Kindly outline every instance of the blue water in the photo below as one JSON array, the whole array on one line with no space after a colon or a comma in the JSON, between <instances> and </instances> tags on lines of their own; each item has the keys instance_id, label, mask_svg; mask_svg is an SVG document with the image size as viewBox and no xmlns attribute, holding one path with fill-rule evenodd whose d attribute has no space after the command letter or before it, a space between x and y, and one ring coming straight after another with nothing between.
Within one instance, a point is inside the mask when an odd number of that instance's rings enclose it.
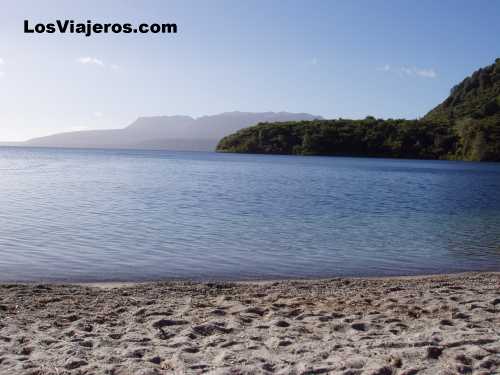
<instances>
[{"instance_id":1,"label":"blue water","mask_svg":"<svg viewBox=\"0 0 500 375\"><path fill-rule=\"evenodd\" d=\"M153 151L82 150L0 148L0 281L74 281L145 280L175 278L206 279L229 279L327 277L351 275L396 275L485 270L500 270L500 164L359 158L273 156Z\"/></svg>"}]
</instances>

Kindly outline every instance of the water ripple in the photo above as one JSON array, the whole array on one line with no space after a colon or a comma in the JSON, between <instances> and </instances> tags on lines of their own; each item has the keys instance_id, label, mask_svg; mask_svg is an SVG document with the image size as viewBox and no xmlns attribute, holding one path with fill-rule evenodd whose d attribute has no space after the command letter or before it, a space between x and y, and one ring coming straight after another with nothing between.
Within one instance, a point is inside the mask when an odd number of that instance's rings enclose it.
<instances>
[{"instance_id":1,"label":"water ripple","mask_svg":"<svg viewBox=\"0 0 500 375\"><path fill-rule=\"evenodd\" d=\"M164 278L229 279L324 277L347 275L391 275L500 269L500 165L455 162L340 158L240 155L210 153L0 148L0 281L50 280L54 281L147 280Z\"/></svg>"}]
</instances>

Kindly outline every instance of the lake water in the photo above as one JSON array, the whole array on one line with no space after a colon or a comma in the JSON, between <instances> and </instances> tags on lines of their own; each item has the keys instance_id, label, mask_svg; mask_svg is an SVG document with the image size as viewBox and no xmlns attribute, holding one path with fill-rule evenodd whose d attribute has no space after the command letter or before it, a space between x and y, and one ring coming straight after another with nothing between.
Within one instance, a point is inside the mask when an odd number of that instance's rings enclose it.
<instances>
[{"instance_id":1,"label":"lake water","mask_svg":"<svg viewBox=\"0 0 500 375\"><path fill-rule=\"evenodd\" d=\"M201 279L253 279L424 274L478 270L500 270L500 164L359 158L272 156L185 152L0 148L0 281L73 281L146 280L180 278Z\"/></svg>"}]
</instances>

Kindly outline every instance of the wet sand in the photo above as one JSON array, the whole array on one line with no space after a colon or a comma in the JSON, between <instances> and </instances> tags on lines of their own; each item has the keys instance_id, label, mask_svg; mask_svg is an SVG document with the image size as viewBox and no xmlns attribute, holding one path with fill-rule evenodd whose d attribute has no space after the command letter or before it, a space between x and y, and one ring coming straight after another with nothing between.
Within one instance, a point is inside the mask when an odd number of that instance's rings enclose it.
<instances>
[{"instance_id":1,"label":"wet sand","mask_svg":"<svg viewBox=\"0 0 500 375\"><path fill-rule=\"evenodd\" d=\"M0 374L144 374L344 374L401 375L424 374L500 374L500 273L469 273L454 275L371 279L347 278L326 280L241 283L206 283L164 282L135 284L67 285L0 284Z\"/></svg>"}]
</instances>

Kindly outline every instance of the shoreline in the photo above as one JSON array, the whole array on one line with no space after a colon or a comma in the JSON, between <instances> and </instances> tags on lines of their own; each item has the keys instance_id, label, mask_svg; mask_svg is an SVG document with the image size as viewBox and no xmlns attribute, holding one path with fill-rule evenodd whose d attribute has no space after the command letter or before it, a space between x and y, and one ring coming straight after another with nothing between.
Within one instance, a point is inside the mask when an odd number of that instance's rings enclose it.
<instances>
[{"instance_id":1,"label":"shoreline","mask_svg":"<svg viewBox=\"0 0 500 375\"><path fill-rule=\"evenodd\" d=\"M340 374L344 375L493 374L500 369L500 296L500 272L469 272L455 274L385 277L342 277L325 279L203 282L171 281L128 283L79 283L75 284L13 283L0 284L0 374L50 375L55 374L93 374L102 373L118 375L139 374L147 375L166 374Z\"/></svg>"},{"instance_id":2,"label":"shoreline","mask_svg":"<svg viewBox=\"0 0 500 375\"><path fill-rule=\"evenodd\" d=\"M322 282L344 280L384 280L388 281L395 280L408 280L419 279L438 278L442 277L451 279L484 274L490 274L500 276L500 271L470 271L468 272L444 273L413 275L385 276L345 276L318 278L281 278L248 280L216 279L201 280L181 279L166 279L147 281L129 281L77 282L69 282L41 283L49 285L72 285L108 289L134 287L132 286L162 283L173 283L177 284L181 283L190 284L208 284L212 283L245 285L250 284L261 285L277 283L295 282L308 283ZM40 284L39 282L21 283L14 282L13 284Z\"/></svg>"},{"instance_id":3,"label":"shoreline","mask_svg":"<svg viewBox=\"0 0 500 375\"><path fill-rule=\"evenodd\" d=\"M485 274L496 274L500 275L500 271L486 270L481 270L477 271L461 271L453 272L400 275L366 276L340 276L318 277L288 278L258 278L252 279L210 278L204 279L192 278L163 278L147 280L121 280L89 281L49 280L45 279L37 280L20 281L14 280L0 281L0 287L7 285L39 285L62 286L74 286L104 288L110 289L115 288L123 288L141 285L164 283L183 284L208 284L212 283L223 284L258 284L292 282L302 282L309 283L340 280L401 280L424 279L438 277L444 277L448 278L463 277Z\"/></svg>"}]
</instances>

